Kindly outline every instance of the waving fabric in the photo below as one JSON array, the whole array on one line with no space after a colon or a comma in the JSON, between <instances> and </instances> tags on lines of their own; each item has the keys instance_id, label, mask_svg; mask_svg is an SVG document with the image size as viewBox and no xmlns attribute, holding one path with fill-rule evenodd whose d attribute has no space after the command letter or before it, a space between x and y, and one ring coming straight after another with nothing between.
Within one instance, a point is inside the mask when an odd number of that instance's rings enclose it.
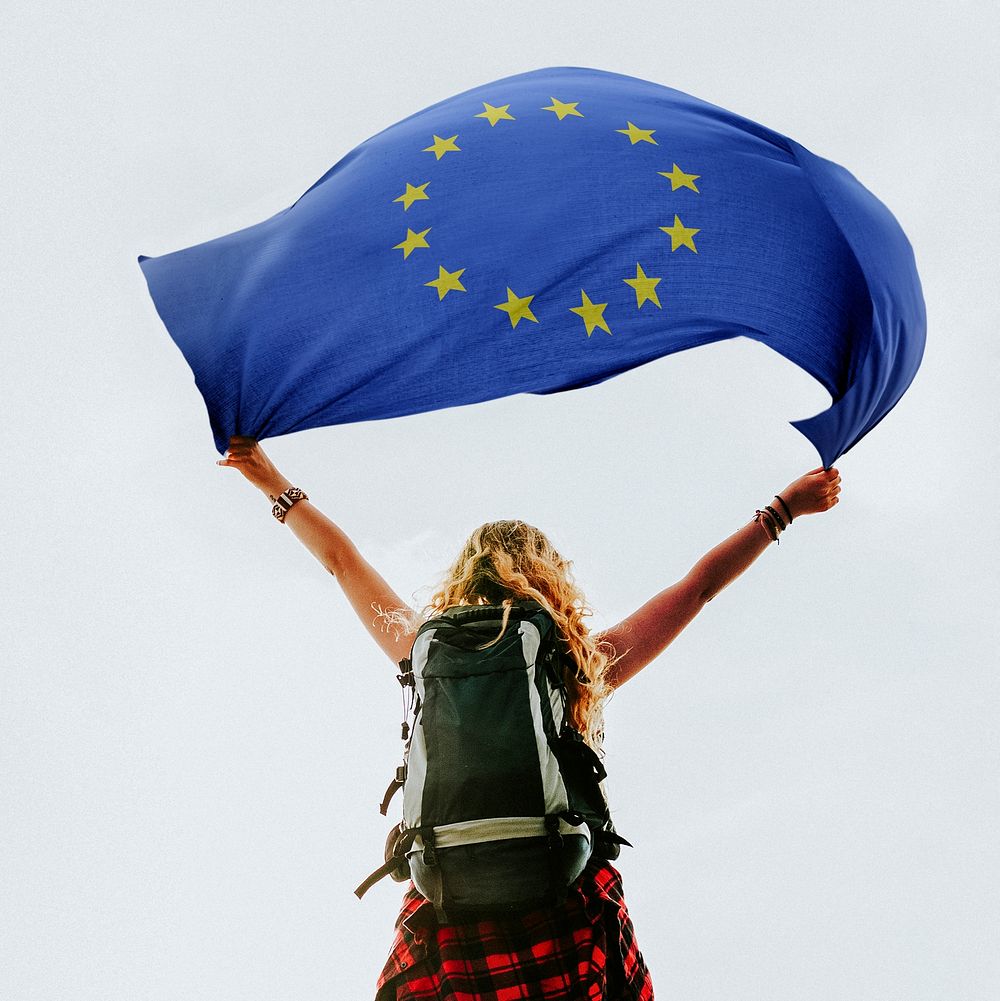
<instances>
[{"instance_id":1,"label":"waving fabric","mask_svg":"<svg viewBox=\"0 0 1000 1001\"><path fill-rule=\"evenodd\" d=\"M847 170L762 125L663 85L595 69L558 66L510 76L443 100L378 133L349 152L289 207L257 225L174 253L138 258L158 313L195 374L220 454L234 433L262 439L312 427L387 418L479 402L522 392L545 394L591 386L661 356L741 335L764 343L818 379L833 398L827 411L791 423L812 442L827 468L892 410L915 376L925 346L925 309L911 245L890 211Z\"/></svg>"}]
</instances>

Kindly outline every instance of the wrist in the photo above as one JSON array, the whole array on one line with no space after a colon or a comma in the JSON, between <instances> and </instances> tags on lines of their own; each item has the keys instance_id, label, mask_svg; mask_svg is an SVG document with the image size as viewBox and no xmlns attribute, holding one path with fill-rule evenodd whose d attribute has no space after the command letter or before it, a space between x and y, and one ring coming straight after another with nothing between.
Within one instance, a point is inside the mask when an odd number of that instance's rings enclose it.
<instances>
[{"instance_id":1,"label":"wrist","mask_svg":"<svg viewBox=\"0 0 1000 1001\"><path fill-rule=\"evenodd\" d=\"M775 494L770 502L776 509L786 523L789 523L789 518L796 519L803 513L794 496L789 497L789 491L785 490L780 496L781 498L779 501L779 495Z\"/></svg>"},{"instance_id":2,"label":"wrist","mask_svg":"<svg viewBox=\"0 0 1000 1001\"><path fill-rule=\"evenodd\" d=\"M282 493L293 485L293 482L284 477L280 477L271 481L267 484L261 487L262 491L268 496L269 500L273 503Z\"/></svg>"},{"instance_id":3,"label":"wrist","mask_svg":"<svg viewBox=\"0 0 1000 1001\"><path fill-rule=\"evenodd\" d=\"M782 531L773 515L765 509L758 509L755 513L754 521L758 522L766 535L771 542L776 542Z\"/></svg>"}]
</instances>

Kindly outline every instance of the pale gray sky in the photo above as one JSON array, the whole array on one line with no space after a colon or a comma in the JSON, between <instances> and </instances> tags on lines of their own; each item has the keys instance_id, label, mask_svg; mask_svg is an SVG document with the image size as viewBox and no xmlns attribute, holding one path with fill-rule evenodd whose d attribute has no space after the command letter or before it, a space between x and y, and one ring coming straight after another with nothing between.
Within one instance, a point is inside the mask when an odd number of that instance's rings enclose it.
<instances>
[{"instance_id":1,"label":"pale gray sky","mask_svg":"<svg viewBox=\"0 0 1000 1001\"><path fill-rule=\"evenodd\" d=\"M598 67L663 83L751 117L845 166L891 208L914 244L930 325L922 370L896 410L837 464L844 482L839 506L797 522L608 707L608 766L617 826L636 845L619 859L636 932L660 997L700 1001L988 1001L1000 983L997 694L997 312L998 12L984 1L950 3L504 3L199 4L176 2L6 5L0 21L0 319L6 363L0 368L7 484L0 565L2 696L0 707L0 997L6 1001L366 999L387 954L402 887L386 879L359 902L351 891L379 861L388 824L376 807L397 760L400 694L391 669L336 585L237 471L217 466L206 414L188 367L157 318L135 258L185 247L274 215L363 139L424 106L495 78L555 64ZM264 443L279 467L349 534L403 597L421 601L471 529L492 517L520 517L541 526L570 559L602 628L667 586L819 458L788 421L817 414L830 400L819 384L759 343L740 338L673 355L592 388L300 433Z\"/></svg>"}]
</instances>

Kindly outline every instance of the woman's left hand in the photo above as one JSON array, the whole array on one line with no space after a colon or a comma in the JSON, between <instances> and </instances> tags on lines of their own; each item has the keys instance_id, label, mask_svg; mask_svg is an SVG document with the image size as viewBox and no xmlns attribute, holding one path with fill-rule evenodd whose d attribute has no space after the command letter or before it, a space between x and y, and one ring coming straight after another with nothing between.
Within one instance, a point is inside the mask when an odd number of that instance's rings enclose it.
<instances>
[{"instance_id":1,"label":"woman's left hand","mask_svg":"<svg viewBox=\"0 0 1000 1001\"><path fill-rule=\"evenodd\" d=\"M783 498L791 510L792 517L797 518L804 515L827 511L839 502L839 498L841 478L838 470L834 467L827 469L821 466L810 471L789 484L782 493Z\"/></svg>"},{"instance_id":2,"label":"woman's left hand","mask_svg":"<svg viewBox=\"0 0 1000 1001\"><path fill-rule=\"evenodd\" d=\"M243 436L232 436L229 441L229 446L225 456L217 461L217 465L237 468L255 486L270 496L280 495L287 482L255 439Z\"/></svg>"}]
</instances>

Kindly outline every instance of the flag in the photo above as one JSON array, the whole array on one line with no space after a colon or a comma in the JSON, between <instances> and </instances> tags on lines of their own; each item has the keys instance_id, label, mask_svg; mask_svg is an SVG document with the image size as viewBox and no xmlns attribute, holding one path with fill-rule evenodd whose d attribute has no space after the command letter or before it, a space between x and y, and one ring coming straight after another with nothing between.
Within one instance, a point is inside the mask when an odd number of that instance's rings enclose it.
<instances>
[{"instance_id":1,"label":"flag","mask_svg":"<svg viewBox=\"0 0 1000 1001\"><path fill-rule=\"evenodd\" d=\"M892 213L847 170L760 124L667 86L599 69L556 66L510 76L435 103L370 137L344 156L289 207L255 225L186 249L138 260L157 311L194 373L220 454L233 434L262 439L313 427L390 418L525 393L546 394L588 387L673 352L738 336L759 340L810 374L832 395L828 410L791 423L813 443L827 468L892 410L915 376L925 345L925 309L911 245Z\"/></svg>"}]
</instances>

